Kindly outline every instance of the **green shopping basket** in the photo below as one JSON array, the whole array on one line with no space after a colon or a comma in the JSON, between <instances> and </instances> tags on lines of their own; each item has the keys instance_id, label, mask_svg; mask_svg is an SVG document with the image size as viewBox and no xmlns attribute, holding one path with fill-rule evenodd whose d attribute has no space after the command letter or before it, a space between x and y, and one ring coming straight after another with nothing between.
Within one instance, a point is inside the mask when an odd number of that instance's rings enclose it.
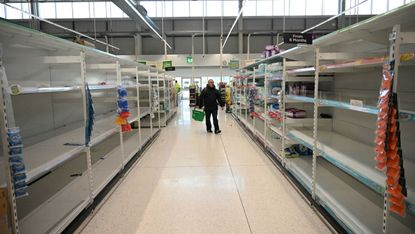
<instances>
[{"instance_id":1,"label":"green shopping basket","mask_svg":"<svg viewBox=\"0 0 415 234\"><path fill-rule=\"evenodd\" d=\"M205 114L204 112L199 110L193 109L192 113L192 117L195 121L199 121L202 122L204 118Z\"/></svg>"}]
</instances>

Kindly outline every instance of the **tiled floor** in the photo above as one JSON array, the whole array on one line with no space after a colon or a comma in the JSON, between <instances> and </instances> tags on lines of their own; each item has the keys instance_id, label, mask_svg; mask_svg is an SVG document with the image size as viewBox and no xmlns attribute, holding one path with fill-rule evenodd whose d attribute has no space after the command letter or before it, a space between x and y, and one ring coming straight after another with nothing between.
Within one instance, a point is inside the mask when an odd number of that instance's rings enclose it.
<instances>
[{"instance_id":1,"label":"tiled floor","mask_svg":"<svg viewBox=\"0 0 415 234\"><path fill-rule=\"evenodd\" d=\"M130 173L82 231L82 233L247 233L329 233L329 230L297 193L263 153L244 133L230 115L220 111L220 124L223 131L221 135L206 134L203 123L192 122L190 110L184 102L182 109L168 127L163 129L160 136L145 154L139 163Z\"/></svg>"}]
</instances>

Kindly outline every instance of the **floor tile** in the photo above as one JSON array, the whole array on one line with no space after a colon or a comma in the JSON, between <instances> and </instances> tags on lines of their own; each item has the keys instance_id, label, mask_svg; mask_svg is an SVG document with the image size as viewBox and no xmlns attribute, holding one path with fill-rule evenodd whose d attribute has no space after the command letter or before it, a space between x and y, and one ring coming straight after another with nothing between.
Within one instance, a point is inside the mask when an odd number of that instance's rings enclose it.
<instances>
[{"instance_id":1,"label":"floor tile","mask_svg":"<svg viewBox=\"0 0 415 234\"><path fill-rule=\"evenodd\" d=\"M322 222L294 189L277 170L267 165L265 166L236 166L232 167L235 178L237 182L243 204L253 233L330 233L326 226L322 225Z\"/></svg>"},{"instance_id":2,"label":"floor tile","mask_svg":"<svg viewBox=\"0 0 415 234\"><path fill-rule=\"evenodd\" d=\"M195 168L137 168L117 190L110 198L89 224L83 233L104 233L225 233L250 233L230 170L226 167L218 168L209 168L197 167Z\"/></svg>"}]
</instances>

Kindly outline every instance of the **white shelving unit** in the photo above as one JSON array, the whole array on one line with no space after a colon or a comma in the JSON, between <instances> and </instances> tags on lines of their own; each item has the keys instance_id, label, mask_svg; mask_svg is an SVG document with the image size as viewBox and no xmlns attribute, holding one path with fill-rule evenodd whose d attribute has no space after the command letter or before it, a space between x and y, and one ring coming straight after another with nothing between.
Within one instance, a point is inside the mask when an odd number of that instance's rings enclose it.
<instances>
[{"instance_id":1,"label":"white shelving unit","mask_svg":"<svg viewBox=\"0 0 415 234\"><path fill-rule=\"evenodd\" d=\"M6 107L3 116L9 116L8 127L19 126L23 140L23 156L27 171L28 196L14 200L14 189L8 181L0 181L2 186L8 183L9 203L17 217L12 220L15 233L60 233L75 219L77 215L90 205L98 195L131 160L135 156L141 153L143 148L153 140L160 128L153 127L145 128L141 125L147 120L151 121L158 110L154 108L160 106L158 100L151 97L152 92L159 94L164 88L164 73L159 70L94 49L0 20L0 49L3 53L0 62L2 83L14 87L13 91L3 87L2 94L5 98ZM120 126L115 124L117 109L117 88L121 84L128 90L128 99L130 111L129 123L135 126L131 132L122 132ZM95 121L90 142L86 143L85 132L86 113L85 96L85 85L89 85L95 110ZM0 158L1 166L8 165L8 159L3 154ZM155 77L161 85L153 86L152 81Z\"/></svg>"},{"instance_id":2,"label":"white shelving unit","mask_svg":"<svg viewBox=\"0 0 415 234\"><path fill-rule=\"evenodd\" d=\"M304 119L294 120L283 115L281 126L270 125L268 129L279 137L282 144L281 150L274 147L266 147L310 194L312 198L326 210L348 233L415 233L415 157L413 157L415 133L415 83L412 78L415 71L415 2L314 40L312 45L296 47L248 66L244 69L255 71L261 64L271 64L283 62L282 77L265 72L265 78L270 82L281 82L283 98L271 94L269 98L283 100L280 104L280 114L287 108L299 106L311 115ZM407 190L405 218L389 212L384 203L384 195L386 184L385 173L376 169L374 146L376 120L378 112L377 101L382 75L382 65L390 60L390 45L389 38L398 38L397 42L400 49L395 57L399 72L396 76L398 80L399 109L401 137ZM299 143L313 150L313 156L302 156L294 158L286 158L281 151L293 143ZM301 94L289 92L287 88L291 82L311 83L313 89ZM233 115L255 135L254 125L248 121L241 111L242 101ZM250 77L240 75L234 81L239 85ZM266 122L271 122L267 114L258 116ZM239 91L238 95L246 99L243 92Z\"/></svg>"}]
</instances>

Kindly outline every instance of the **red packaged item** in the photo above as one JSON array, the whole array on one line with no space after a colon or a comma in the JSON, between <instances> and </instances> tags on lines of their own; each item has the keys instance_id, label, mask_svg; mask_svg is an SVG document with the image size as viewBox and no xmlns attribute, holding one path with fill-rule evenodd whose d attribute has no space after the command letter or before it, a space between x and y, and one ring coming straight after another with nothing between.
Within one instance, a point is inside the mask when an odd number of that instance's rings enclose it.
<instances>
[{"instance_id":1,"label":"red packaged item","mask_svg":"<svg viewBox=\"0 0 415 234\"><path fill-rule=\"evenodd\" d=\"M404 201L405 201L404 197L399 197L401 198L393 197L393 196L388 199L388 200L390 203L401 207L404 206Z\"/></svg>"},{"instance_id":2,"label":"red packaged item","mask_svg":"<svg viewBox=\"0 0 415 234\"><path fill-rule=\"evenodd\" d=\"M399 160L400 162L399 157L394 157L396 158L387 160L387 164L386 164L388 168L399 169L400 169Z\"/></svg>"},{"instance_id":3,"label":"red packaged item","mask_svg":"<svg viewBox=\"0 0 415 234\"><path fill-rule=\"evenodd\" d=\"M399 215L403 217L405 214L405 210L404 206L399 206L392 204L389 209L391 211L398 214Z\"/></svg>"},{"instance_id":4,"label":"red packaged item","mask_svg":"<svg viewBox=\"0 0 415 234\"><path fill-rule=\"evenodd\" d=\"M376 164L375 167L376 168L379 170L383 170L386 166L386 162L380 162Z\"/></svg>"},{"instance_id":5,"label":"red packaged item","mask_svg":"<svg viewBox=\"0 0 415 234\"><path fill-rule=\"evenodd\" d=\"M391 187L393 187L397 186L397 185L399 181L400 180L395 178L389 177L388 177L386 181L387 185Z\"/></svg>"},{"instance_id":6,"label":"red packaged item","mask_svg":"<svg viewBox=\"0 0 415 234\"><path fill-rule=\"evenodd\" d=\"M126 111L121 112L119 115L121 118L125 118L125 119L129 117L130 117L130 112Z\"/></svg>"},{"instance_id":7,"label":"red packaged item","mask_svg":"<svg viewBox=\"0 0 415 234\"><path fill-rule=\"evenodd\" d=\"M124 132L128 132L132 130L132 129L130 125L131 124L125 124L127 125L122 125L121 127L121 131Z\"/></svg>"},{"instance_id":8,"label":"red packaged item","mask_svg":"<svg viewBox=\"0 0 415 234\"><path fill-rule=\"evenodd\" d=\"M400 170L399 169L391 168L387 168L387 172L386 173L388 177L399 178L400 174Z\"/></svg>"},{"instance_id":9,"label":"red packaged item","mask_svg":"<svg viewBox=\"0 0 415 234\"><path fill-rule=\"evenodd\" d=\"M398 185L394 187L390 187L387 189L387 193L392 196L396 197L400 197L402 195L401 192L402 188L398 183Z\"/></svg>"}]
</instances>

